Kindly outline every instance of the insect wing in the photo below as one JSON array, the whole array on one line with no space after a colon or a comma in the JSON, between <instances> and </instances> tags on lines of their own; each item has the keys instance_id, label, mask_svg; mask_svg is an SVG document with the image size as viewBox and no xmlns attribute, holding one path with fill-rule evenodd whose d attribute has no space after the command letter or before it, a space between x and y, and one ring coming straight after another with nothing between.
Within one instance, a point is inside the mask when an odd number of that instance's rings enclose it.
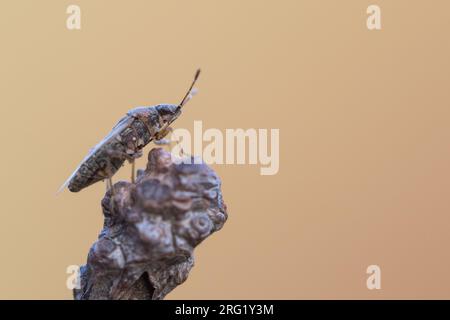
<instances>
[{"instance_id":1,"label":"insect wing","mask_svg":"<svg viewBox=\"0 0 450 320\"><path fill-rule=\"evenodd\" d=\"M113 139L132 123L134 119L133 117L127 115L120 120L112 129L110 133L94 147L93 147L70 176L59 189L57 193L59 193L68 186L70 182L82 165L86 161L105 144Z\"/></svg>"}]
</instances>

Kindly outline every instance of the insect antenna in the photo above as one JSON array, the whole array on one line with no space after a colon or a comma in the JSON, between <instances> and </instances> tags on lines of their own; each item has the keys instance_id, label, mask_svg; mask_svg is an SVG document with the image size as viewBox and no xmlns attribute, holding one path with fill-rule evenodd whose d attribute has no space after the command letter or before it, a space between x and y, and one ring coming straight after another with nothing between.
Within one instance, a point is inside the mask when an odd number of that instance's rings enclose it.
<instances>
[{"instance_id":1,"label":"insect antenna","mask_svg":"<svg viewBox=\"0 0 450 320\"><path fill-rule=\"evenodd\" d=\"M193 88L200 74L201 70L199 69L198 68L195 74L194 79L189 89L179 105L180 108L184 106L184 104L185 104L191 99L192 95Z\"/></svg>"}]
</instances>

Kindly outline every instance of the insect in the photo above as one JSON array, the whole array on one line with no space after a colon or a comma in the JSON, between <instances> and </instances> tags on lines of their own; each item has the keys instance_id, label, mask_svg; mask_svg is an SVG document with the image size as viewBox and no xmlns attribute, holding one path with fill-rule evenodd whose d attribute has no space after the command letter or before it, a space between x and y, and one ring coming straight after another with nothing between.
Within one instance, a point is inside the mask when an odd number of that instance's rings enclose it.
<instances>
[{"instance_id":1,"label":"insect","mask_svg":"<svg viewBox=\"0 0 450 320\"><path fill-rule=\"evenodd\" d=\"M116 124L108 135L90 151L77 168L61 187L58 192L62 190L66 187L72 192L77 192L99 181L107 180L107 187L112 188L112 177L120 168L127 159L132 165L131 181L135 182L135 168L134 164L136 159L142 156L142 148L152 141L158 144L164 144L164 138L171 130L170 124L180 116L183 106L189 101L192 96L194 85L198 78L201 70L199 68L196 73L193 81L186 94L178 105L168 104L161 104L153 106L137 107L128 111L126 115Z\"/></svg>"}]
</instances>

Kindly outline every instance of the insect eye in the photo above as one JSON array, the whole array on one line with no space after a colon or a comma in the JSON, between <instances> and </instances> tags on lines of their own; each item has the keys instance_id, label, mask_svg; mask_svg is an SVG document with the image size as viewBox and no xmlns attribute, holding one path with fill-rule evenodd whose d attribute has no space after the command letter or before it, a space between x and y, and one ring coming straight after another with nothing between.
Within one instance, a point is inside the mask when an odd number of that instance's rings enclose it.
<instances>
[{"instance_id":1,"label":"insect eye","mask_svg":"<svg viewBox=\"0 0 450 320\"><path fill-rule=\"evenodd\" d=\"M165 105L161 106L158 110L159 114L162 116L172 115L173 113L172 109L168 106Z\"/></svg>"}]
</instances>

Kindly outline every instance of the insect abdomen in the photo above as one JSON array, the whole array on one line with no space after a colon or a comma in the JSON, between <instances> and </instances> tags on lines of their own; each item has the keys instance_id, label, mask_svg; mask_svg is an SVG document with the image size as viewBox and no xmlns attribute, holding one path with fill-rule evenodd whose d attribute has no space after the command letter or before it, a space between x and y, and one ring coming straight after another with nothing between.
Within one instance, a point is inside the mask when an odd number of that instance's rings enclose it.
<instances>
[{"instance_id":1,"label":"insect abdomen","mask_svg":"<svg viewBox=\"0 0 450 320\"><path fill-rule=\"evenodd\" d=\"M92 155L82 164L68 184L68 189L72 192L77 192L99 181L112 177L119 169L123 164L125 160L125 157L119 155L124 153L124 147L119 142L112 147L117 154L114 156L111 155L111 146L104 146Z\"/></svg>"},{"instance_id":2,"label":"insect abdomen","mask_svg":"<svg viewBox=\"0 0 450 320\"><path fill-rule=\"evenodd\" d=\"M125 160L133 158L133 154L137 153L141 149L151 141L153 137L152 127L142 120L127 114L113 129L106 139L94 148L93 153L86 158L70 179L67 185L68 189L72 192L77 192L99 181L112 177L119 169L123 164Z\"/></svg>"}]
</instances>

